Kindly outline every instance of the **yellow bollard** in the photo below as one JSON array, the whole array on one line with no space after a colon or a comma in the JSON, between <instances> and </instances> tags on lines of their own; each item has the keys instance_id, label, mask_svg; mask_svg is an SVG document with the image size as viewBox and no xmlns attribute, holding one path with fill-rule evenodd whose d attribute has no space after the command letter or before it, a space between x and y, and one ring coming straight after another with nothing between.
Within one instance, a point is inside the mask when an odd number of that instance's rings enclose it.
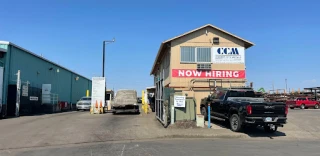
<instances>
[{"instance_id":1,"label":"yellow bollard","mask_svg":"<svg viewBox=\"0 0 320 156\"><path fill-rule=\"evenodd\" d=\"M86 93L86 97L89 97L89 90L87 90Z\"/></svg>"},{"instance_id":2,"label":"yellow bollard","mask_svg":"<svg viewBox=\"0 0 320 156\"><path fill-rule=\"evenodd\" d=\"M148 105L145 98L145 92L146 91L142 90L142 97L141 95L142 99L142 109L147 115Z\"/></svg>"}]
</instances>

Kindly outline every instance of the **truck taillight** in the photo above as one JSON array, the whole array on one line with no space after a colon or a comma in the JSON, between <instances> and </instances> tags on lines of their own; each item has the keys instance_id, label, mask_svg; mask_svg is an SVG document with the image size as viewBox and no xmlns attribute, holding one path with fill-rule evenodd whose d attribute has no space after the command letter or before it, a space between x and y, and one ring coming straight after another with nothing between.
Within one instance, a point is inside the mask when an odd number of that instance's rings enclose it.
<instances>
[{"instance_id":1,"label":"truck taillight","mask_svg":"<svg viewBox=\"0 0 320 156\"><path fill-rule=\"evenodd\" d=\"M247 105L246 108L247 113L248 115L252 114L252 106L251 105Z\"/></svg>"},{"instance_id":2,"label":"truck taillight","mask_svg":"<svg viewBox=\"0 0 320 156\"><path fill-rule=\"evenodd\" d=\"M289 109L288 105L286 105L285 109L285 113L287 116L288 112L288 107Z\"/></svg>"}]
</instances>

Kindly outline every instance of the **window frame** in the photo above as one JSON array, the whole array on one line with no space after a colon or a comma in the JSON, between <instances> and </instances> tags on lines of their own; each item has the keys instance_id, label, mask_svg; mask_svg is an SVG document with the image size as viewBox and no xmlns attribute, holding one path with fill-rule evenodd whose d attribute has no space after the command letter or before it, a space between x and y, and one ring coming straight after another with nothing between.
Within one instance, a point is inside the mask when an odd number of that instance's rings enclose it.
<instances>
[{"instance_id":1,"label":"window frame","mask_svg":"<svg viewBox=\"0 0 320 156\"><path fill-rule=\"evenodd\" d=\"M180 46L180 63L185 64L196 64L200 63L207 64L212 64L213 60L212 62L212 47L202 46ZM181 60L182 58L181 48L183 47L190 47L194 48L195 52L195 57L194 55L195 60L194 62L188 61L183 61ZM209 48L210 50L210 61L208 62L198 62L197 59L198 48Z\"/></svg>"}]
</instances>

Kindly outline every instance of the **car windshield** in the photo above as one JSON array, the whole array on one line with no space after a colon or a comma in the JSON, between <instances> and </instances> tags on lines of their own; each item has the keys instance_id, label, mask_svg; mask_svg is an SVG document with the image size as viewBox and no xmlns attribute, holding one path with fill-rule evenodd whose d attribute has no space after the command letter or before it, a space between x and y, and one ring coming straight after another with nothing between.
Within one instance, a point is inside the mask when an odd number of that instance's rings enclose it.
<instances>
[{"instance_id":1,"label":"car windshield","mask_svg":"<svg viewBox=\"0 0 320 156\"><path fill-rule=\"evenodd\" d=\"M91 98L86 98L88 97L84 98L81 98L81 101L91 101Z\"/></svg>"}]
</instances>

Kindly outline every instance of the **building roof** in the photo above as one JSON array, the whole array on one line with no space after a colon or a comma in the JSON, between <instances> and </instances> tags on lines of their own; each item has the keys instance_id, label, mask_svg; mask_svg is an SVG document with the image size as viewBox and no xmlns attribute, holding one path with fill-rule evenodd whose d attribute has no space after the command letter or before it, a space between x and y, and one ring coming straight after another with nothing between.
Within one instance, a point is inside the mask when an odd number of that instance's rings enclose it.
<instances>
[{"instance_id":1,"label":"building roof","mask_svg":"<svg viewBox=\"0 0 320 156\"><path fill-rule=\"evenodd\" d=\"M161 55L164 44L168 43L174 40L182 37L197 31L207 27L211 27L212 28L220 31L224 33L240 40L244 42L245 43L245 47L246 49L249 48L255 44L247 40L241 38L233 34L226 31L211 24L207 24L205 25L200 27L185 33L180 35L167 40L162 42L159 49L155 60L151 71L150 74L151 75L153 74L157 63L159 58Z\"/></svg>"},{"instance_id":2,"label":"building roof","mask_svg":"<svg viewBox=\"0 0 320 156\"><path fill-rule=\"evenodd\" d=\"M38 55L32 52L17 45L11 42L5 41L0 41L0 44L11 45L30 54L43 60L47 62L52 63L52 64L57 66L68 71L84 78L89 80L90 81L92 80L88 78L69 69L60 65L49 60L44 58L44 57Z\"/></svg>"}]
</instances>

